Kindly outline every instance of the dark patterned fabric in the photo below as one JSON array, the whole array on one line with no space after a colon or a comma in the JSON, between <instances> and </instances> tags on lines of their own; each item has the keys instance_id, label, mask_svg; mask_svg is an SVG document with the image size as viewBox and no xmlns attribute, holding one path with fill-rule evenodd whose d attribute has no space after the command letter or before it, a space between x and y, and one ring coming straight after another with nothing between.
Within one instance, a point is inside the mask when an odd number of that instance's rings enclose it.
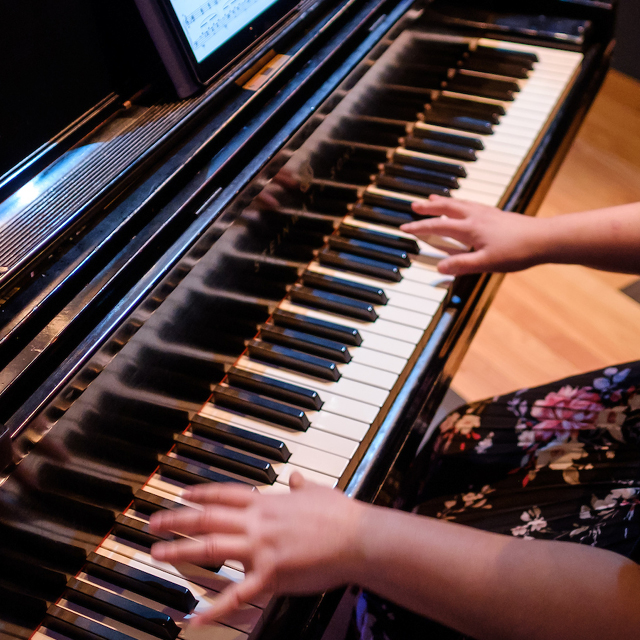
<instances>
[{"instance_id":1,"label":"dark patterned fabric","mask_svg":"<svg viewBox=\"0 0 640 640\"><path fill-rule=\"evenodd\" d=\"M414 512L524 539L566 540L608 549L640 561L637 544L640 539L640 361L569 378L533 389L522 389L514 393L467 405L450 414L441 424L434 448L419 453L415 461L407 493ZM457 638L461 636L368 593L362 593L355 614L355 636L365 640L407 640L413 638Z\"/></svg>"}]
</instances>

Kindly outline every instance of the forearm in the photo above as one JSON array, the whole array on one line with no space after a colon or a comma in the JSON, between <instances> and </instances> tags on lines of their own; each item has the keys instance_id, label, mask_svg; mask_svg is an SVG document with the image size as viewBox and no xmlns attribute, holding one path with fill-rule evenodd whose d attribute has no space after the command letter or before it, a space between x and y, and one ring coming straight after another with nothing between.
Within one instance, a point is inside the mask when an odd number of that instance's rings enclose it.
<instances>
[{"instance_id":1,"label":"forearm","mask_svg":"<svg viewBox=\"0 0 640 640\"><path fill-rule=\"evenodd\" d=\"M569 543L527 541L475 530L464 526L408 514L374 508L368 510L362 521L362 537L359 547L355 580L365 588L410 609L482 640L486 639L535 640L607 639L624 640L637 637L640 627L640 568L634 563L613 553Z\"/></svg>"},{"instance_id":2,"label":"forearm","mask_svg":"<svg viewBox=\"0 0 640 640\"><path fill-rule=\"evenodd\" d=\"M540 220L544 227L544 233L539 235L537 239L540 262L579 264L603 270L640 274L640 202L621 206L564 215Z\"/></svg>"}]
</instances>

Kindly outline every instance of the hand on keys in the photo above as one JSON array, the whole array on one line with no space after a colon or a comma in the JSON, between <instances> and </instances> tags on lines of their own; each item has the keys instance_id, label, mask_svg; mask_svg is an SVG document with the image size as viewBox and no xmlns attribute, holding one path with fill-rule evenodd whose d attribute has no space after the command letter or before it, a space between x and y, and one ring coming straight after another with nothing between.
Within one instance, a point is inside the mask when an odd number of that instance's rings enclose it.
<instances>
[{"instance_id":1,"label":"hand on keys","mask_svg":"<svg viewBox=\"0 0 640 640\"><path fill-rule=\"evenodd\" d=\"M545 261L545 249L550 243L547 219L537 219L522 215L502 211L496 208L476 203L433 195L427 200L414 203L413 210L419 214L432 217L402 225L401 230L415 235L425 240L432 235L449 237L469 247L473 251L460 253L459 249L451 250L452 255L439 262L438 269L441 273L456 275L485 272L508 272L521 270Z\"/></svg>"},{"instance_id":2,"label":"hand on keys","mask_svg":"<svg viewBox=\"0 0 640 640\"><path fill-rule=\"evenodd\" d=\"M205 565L220 564L229 559L240 561L245 567L246 577L243 582L230 585L218 598L217 605L193 621L193 625L202 625L224 616L261 593L286 594L292 595L316 593L348 583L358 556L362 505L347 498L339 491L322 487L307 481L297 472L290 479L291 494L264 496L240 485L226 484L200 485L184 494L184 498L204 506L203 510L189 509L158 512L151 517L151 529L157 532L177 532L192 538L175 542L159 543L153 546L151 555L158 560L173 563L187 562Z\"/></svg>"}]
</instances>

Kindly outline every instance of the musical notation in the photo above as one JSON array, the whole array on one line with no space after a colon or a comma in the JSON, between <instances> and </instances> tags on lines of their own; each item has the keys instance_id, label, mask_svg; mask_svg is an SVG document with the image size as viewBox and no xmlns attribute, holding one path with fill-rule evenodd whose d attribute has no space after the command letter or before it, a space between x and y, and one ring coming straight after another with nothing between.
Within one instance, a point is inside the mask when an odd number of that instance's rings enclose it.
<instances>
[{"instance_id":1,"label":"musical notation","mask_svg":"<svg viewBox=\"0 0 640 640\"><path fill-rule=\"evenodd\" d=\"M208 0L204 2L200 0L171 0L196 59L200 62L221 45L242 29L267 8L277 0Z\"/></svg>"}]
</instances>

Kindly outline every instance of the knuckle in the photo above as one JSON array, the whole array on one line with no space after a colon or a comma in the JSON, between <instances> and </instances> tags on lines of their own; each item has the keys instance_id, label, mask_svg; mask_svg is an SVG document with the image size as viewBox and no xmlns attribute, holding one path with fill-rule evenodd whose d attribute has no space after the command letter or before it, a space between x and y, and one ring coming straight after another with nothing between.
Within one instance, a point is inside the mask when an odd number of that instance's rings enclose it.
<instances>
[{"instance_id":1,"label":"knuckle","mask_svg":"<svg viewBox=\"0 0 640 640\"><path fill-rule=\"evenodd\" d=\"M219 546L217 541L214 536L209 536L205 541L205 553L208 558L213 560L217 557Z\"/></svg>"}]
</instances>

